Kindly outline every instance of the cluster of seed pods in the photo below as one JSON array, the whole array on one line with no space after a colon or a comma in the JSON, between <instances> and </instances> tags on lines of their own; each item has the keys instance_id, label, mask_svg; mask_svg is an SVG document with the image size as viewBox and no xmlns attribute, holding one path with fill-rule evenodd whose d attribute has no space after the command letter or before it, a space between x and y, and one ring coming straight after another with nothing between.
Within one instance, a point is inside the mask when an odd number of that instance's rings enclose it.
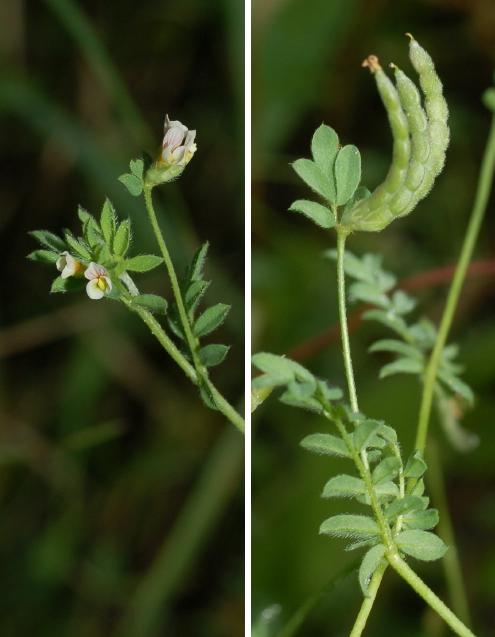
<instances>
[{"instance_id":1,"label":"cluster of seed pods","mask_svg":"<svg viewBox=\"0 0 495 637\"><path fill-rule=\"evenodd\" d=\"M442 85L430 56L410 35L409 54L412 65L418 74L421 88L424 94L424 108L417 87L397 66L391 65L395 75L395 86L381 67L376 56L369 56L363 63L373 73L380 96L387 112L394 140L392 163L384 181L366 198L344 213L341 224L352 230L380 231L396 218L404 216L411 212L420 200L428 194L436 177L442 170L449 141L448 108L442 90Z\"/></svg>"}]
</instances>

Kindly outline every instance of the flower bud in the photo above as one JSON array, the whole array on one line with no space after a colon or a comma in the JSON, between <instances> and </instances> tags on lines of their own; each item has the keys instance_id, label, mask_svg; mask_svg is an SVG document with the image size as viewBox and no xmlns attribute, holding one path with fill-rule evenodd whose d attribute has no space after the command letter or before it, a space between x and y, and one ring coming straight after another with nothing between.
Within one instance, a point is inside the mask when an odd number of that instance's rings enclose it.
<instances>
[{"instance_id":1,"label":"flower bud","mask_svg":"<svg viewBox=\"0 0 495 637\"><path fill-rule=\"evenodd\" d=\"M152 187L172 180L178 177L183 171L185 167L189 162L196 151L197 147L195 143L196 130L190 130L178 120L170 120L167 114L165 119L164 128L164 135L160 155L147 172L146 177L146 183Z\"/></svg>"},{"instance_id":2,"label":"flower bud","mask_svg":"<svg viewBox=\"0 0 495 637\"><path fill-rule=\"evenodd\" d=\"M64 279L68 278L72 276L76 277L78 276L82 276L84 269L84 265L73 257L69 252L65 251L60 254L60 255L56 262L57 270L61 272L61 277Z\"/></svg>"}]
</instances>

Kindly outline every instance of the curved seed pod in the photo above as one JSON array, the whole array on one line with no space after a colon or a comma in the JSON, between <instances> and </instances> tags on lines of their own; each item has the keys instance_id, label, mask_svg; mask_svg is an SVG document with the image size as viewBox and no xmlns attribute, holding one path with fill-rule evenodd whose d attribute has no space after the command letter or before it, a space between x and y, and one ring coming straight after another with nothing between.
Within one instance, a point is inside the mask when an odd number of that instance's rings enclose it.
<instances>
[{"instance_id":1,"label":"curved seed pod","mask_svg":"<svg viewBox=\"0 0 495 637\"><path fill-rule=\"evenodd\" d=\"M395 87L383 70L376 56L371 55L363 62L363 66L368 66L375 77L376 84L383 103L387 112L394 142L392 163L385 179L373 192L369 197L361 202L352 210L352 214L346 219L347 214L343 216L342 222L345 226L346 221L350 221L351 225L363 230L378 230L388 225L393 218L392 213L386 205L402 186L406 176L410 158L410 151L409 124L403 109L399 95Z\"/></svg>"},{"instance_id":2,"label":"curved seed pod","mask_svg":"<svg viewBox=\"0 0 495 637\"><path fill-rule=\"evenodd\" d=\"M427 178L429 170L429 161L431 157L430 148L430 134L428 120L421 103L421 96L414 82L402 71L396 65L391 65L394 70L397 90L408 120L411 137L411 156L403 188L394 197L390 203L391 212L395 216L403 216L412 210L418 200L417 193Z\"/></svg>"},{"instance_id":3,"label":"curved seed pod","mask_svg":"<svg viewBox=\"0 0 495 637\"><path fill-rule=\"evenodd\" d=\"M428 194L437 176L442 170L449 141L448 116L448 109L442 90L442 84L437 74L431 56L410 36L409 55L413 66L419 75L419 81L425 97L425 110L421 104L421 97L414 83L401 71L395 68L399 106L404 109L410 135L411 148L404 177L393 192L385 186L386 195L383 192L385 183L378 187L369 198L356 204L354 208L345 212L341 222L351 230L380 231L395 218L401 217L411 212L418 202ZM394 153L392 169L399 158L395 152L395 136L396 130L392 124L393 116L389 110L390 103L383 99L385 106L388 111L394 137ZM377 76L377 59L372 56L365 62Z\"/></svg>"},{"instance_id":4,"label":"curved seed pod","mask_svg":"<svg viewBox=\"0 0 495 637\"><path fill-rule=\"evenodd\" d=\"M429 123L431 150L431 156L428 163L434 176L427 180L428 184L423 185L418 193L418 201L427 194L435 178L442 170L445 160L445 156L449 141L449 129L447 123L449 113L447 104L443 94L442 83L436 72L432 58L409 33L410 40L409 47L409 56L412 64L419 76L420 84L425 96L425 109L428 117Z\"/></svg>"}]
</instances>

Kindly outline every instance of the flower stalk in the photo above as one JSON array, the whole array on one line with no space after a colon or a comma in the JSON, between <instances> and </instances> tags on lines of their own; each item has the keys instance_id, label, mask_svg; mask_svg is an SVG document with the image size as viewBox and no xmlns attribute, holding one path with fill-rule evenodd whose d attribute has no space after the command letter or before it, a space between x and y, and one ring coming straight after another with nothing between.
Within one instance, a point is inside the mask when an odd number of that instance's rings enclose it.
<instances>
[{"instance_id":1,"label":"flower stalk","mask_svg":"<svg viewBox=\"0 0 495 637\"><path fill-rule=\"evenodd\" d=\"M152 186L144 185L144 196L148 217L151 225L166 267L184 333L191 355L195 372L195 382L198 386L206 388L218 409L242 432L244 432L244 420L216 388L209 378L207 371L201 362L198 355L198 339L194 336L185 306L179 283L171 257L157 219L152 200Z\"/></svg>"}]
</instances>

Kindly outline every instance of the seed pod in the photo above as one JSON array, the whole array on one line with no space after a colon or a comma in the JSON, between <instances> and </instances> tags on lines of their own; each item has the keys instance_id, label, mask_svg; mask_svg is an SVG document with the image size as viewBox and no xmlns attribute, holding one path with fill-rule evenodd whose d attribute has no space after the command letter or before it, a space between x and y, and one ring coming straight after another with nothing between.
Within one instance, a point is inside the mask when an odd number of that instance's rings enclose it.
<instances>
[{"instance_id":1,"label":"seed pod","mask_svg":"<svg viewBox=\"0 0 495 637\"><path fill-rule=\"evenodd\" d=\"M409 124L401 104L399 95L395 87L383 70L376 56L371 55L363 62L363 66L368 66L373 73L380 96L387 112L394 142L392 163L385 179L373 192L369 197L358 204L352 211L351 217L344 215L342 221L343 225L350 220L352 225L364 230L378 230L389 224L393 217L387 205L390 200L400 189L404 183L410 159L410 151Z\"/></svg>"},{"instance_id":2,"label":"seed pod","mask_svg":"<svg viewBox=\"0 0 495 637\"><path fill-rule=\"evenodd\" d=\"M411 157L406 176L403 189L395 195L389 205L394 216L403 216L412 210L417 202L417 193L426 178L428 171L428 162L431 155L430 150L430 135L427 117L422 107L420 94L415 84L397 66L393 65L397 89L408 120L411 137Z\"/></svg>"},{"instance_id":3,"label":"seed pod","mask_svg":"<svg viewBox=\"0 0 495 637\"><path fill-rule=\"evenodd\" d=\"M409 49L409 56L412 64L419 76L420 84L425 96L425 108L429 122L431 149L431 155L428 164L436 177L441 171L445 160L445 155L449 142L449 129L447 123L449 113L447 104L443 95L442 84L436 72L432 58L409 33L410 38ZM428 191L421 193L423 197Z\"/></svg>"},{"instance_id":4,"label":"seed pod","mask_svg":"<svg viewBox=\"0 0 495 637\"><path fill-rule=\"evenodd\" d=\"M442 92L442 84L436 72L431 57L410 35L409 55L413 66L419 75L420 84L425 96L425 110L421 104L421 97L414 83L401 71L394 67L397 85L396 98L391 98L392 93L387 87L386 100L378 84L386 86L385 76L374 56L370 56L365 63L374 73L380 93L388 114L394 138L394 152L392 165L385 181L368 199L360 202L343 214L342 225L346 225L352 230L380 231L395 218L407 215L430 190L436 177L442 171L449 139L449 130L447 125L448 108ZM397 121L397 113L405 114L408 132L407 140L410 144L406 168L402 162L403 157L400 141L405 128Z\"/></svg>"},{"instance_id":5,"label":"seed pod","mask_svg":"<svg viewBox=\"0 0 495 637\"><path fill-rule=\"evenodd\" d=\"M431 57L417 42L409 33L410 40L409 53L412 65L418 73L420 84L425 96L425 106L428 122L428 131L430 147L430 154L425 166L425 175L421 184L416 190L409 204L397 216L404 216L413 210L417 203L429 193L437 176L442 170L445 160L445 156L449 141L449 131L447 123L448 117L448 107L442 92L442 84L437 74Z\"/></svg>"}]
</instances>

